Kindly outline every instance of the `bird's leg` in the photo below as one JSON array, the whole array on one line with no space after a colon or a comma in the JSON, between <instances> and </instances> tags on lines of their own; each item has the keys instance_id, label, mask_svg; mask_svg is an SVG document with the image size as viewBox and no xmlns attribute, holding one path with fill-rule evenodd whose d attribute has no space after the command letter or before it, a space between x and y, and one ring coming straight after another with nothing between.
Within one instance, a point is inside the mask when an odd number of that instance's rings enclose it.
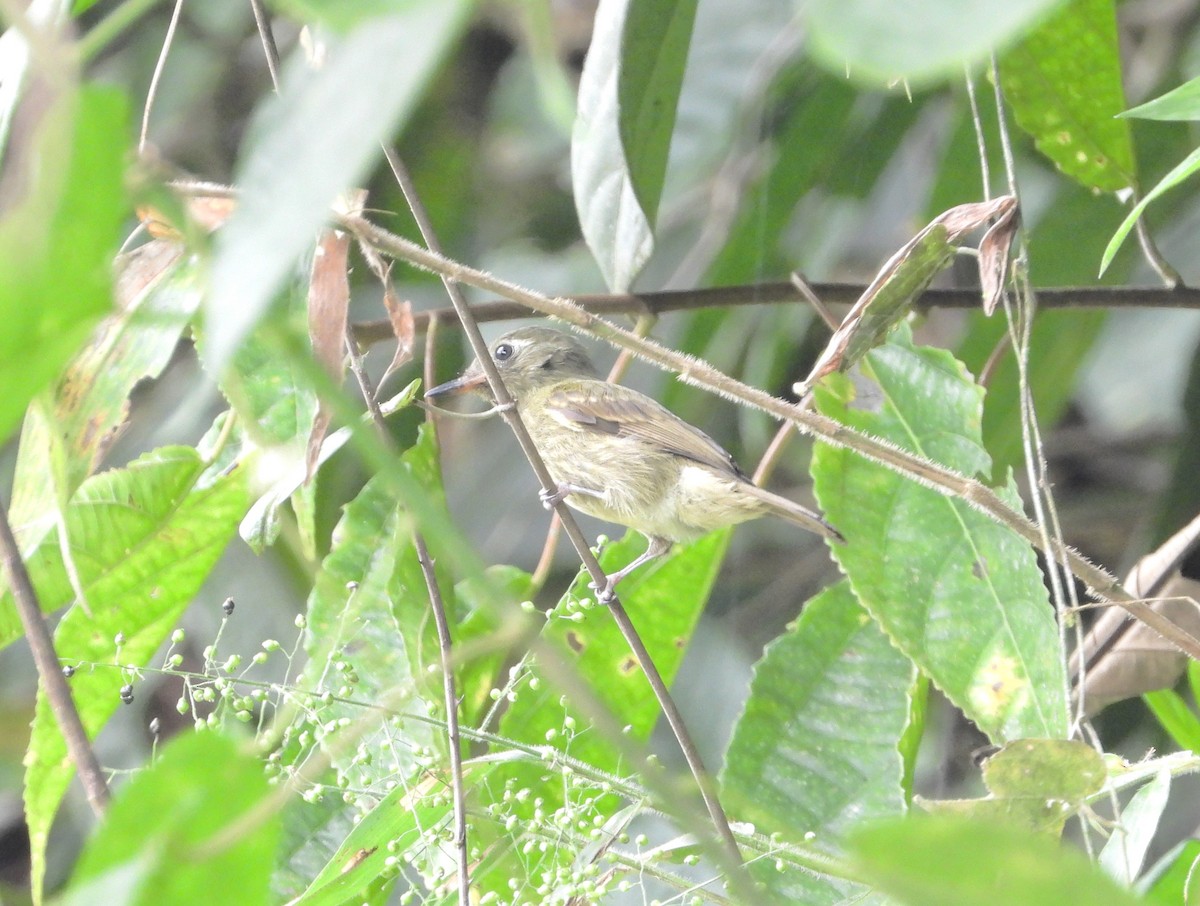
<instances>
[{"instance_id":1,"label":"bird's leg","mask_svg":"<svg viewBox=\"0 0 1200 906\"><path fill-rule=\"evenodd\" d=\"M622 569L609 575L603 589L598 589L594 583L589 586L597 592L599 602L606 605L610 603L615 595L615 585L636 569L649 561L660 557L669 552L673 544L669 539L658 537L651 537L646 551Z\"/></svg>"},{"instance_id":2,"label":"bird's leg","mask_svg":"<svg viewBox=\"0 0 1200 906\"><path fill-rule=\"evenodd\" d=\"M560 482L553 491L542 488L539 492L539 497L547 510L552 510L557 504L562 502L571 494L583 494L602 499L605 493L586 487L566 482Z\"/></svg>"}]
</instances>

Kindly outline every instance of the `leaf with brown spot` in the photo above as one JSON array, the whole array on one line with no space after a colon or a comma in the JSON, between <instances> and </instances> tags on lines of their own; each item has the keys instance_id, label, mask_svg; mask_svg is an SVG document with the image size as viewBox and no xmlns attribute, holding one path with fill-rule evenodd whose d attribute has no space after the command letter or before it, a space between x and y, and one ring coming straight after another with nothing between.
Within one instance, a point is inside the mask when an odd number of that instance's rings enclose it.
<instances>
[{"instance_id":1,"label":"leaf with brown spot","mask_svg":"<svg viewBox=\"0 0 1200 906\"><path fill-rule=\"evenodd\" d=\"M992 201L959 205L940 214L890 258L847 315L806 379L794 386L795 392L803 398L826 373L845 371L870 350L881 344L890 330L907 315L915 299L925 291L934 277L952 261L961 239L967 234L998 218L983 239L980 250L981 279L984 289L984 304L989 313L999 299L1007 266L1007 254L1015 227L1016 198L1002 195Z\"/></svg>"},{"instance_id":2,"label":"leaf with brown spot","mask_svg":"<svg viewBox=\"0 0 1200 906\"><path fill-rule=\"evenodd\" d=\"M127 418L130 394L143 381L155 379L167 367L200 301L200 288L192 272L182 266L183 248L164 240L155 240L117 257L116 294L118 305L67 364L54 387L35 398L26 413L17 458L10 518L23 548L35 547L53 522L51 515L61 509L80 485L97 468L121 432Z\"/></svg>"}]
</instances>

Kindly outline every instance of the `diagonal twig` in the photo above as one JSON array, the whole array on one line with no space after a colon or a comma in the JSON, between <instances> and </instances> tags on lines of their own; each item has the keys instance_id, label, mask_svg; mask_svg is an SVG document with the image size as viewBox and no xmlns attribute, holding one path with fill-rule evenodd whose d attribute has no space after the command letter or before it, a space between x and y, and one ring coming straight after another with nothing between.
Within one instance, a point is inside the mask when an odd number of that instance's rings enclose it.
<instances>
[{"instance_id":1,"label":"diagonal twig","mask_svg":"<svg viewBox=\"0 0 1200 906\"><path fill-rule=\"evenodd\" d=\"M466 810L462 760L462 747L458 716L458 699L452 663L452 643L448 620L434 565L422 532L414 527L412 534L414 545L425 582L439 642L446 724L451 770L451 784L453 800L454 838L460 906L470 906L470 867L467 840ZM391 439L374 390L362 364L362 358L353 341L347 336L347 347L351 370L357 381L378 435L384 444L391 447Z\"/></svg>"},{"instance_id":2,"label":"diagonal twig","mask_svg":"<svg viewBox=\"0 0 1200 906\"><path fill-rule=\"evenodd\" d=\"M507 298L610 342L614 346L631 349L642 359L679 375L681 380L795 424L797 429L830 444L847 448L947 496L959 498L1004 525L1053 558L1063 559L1096 597L1116 603L1193 657L1200 660L1200 641L1178 627L1121 587L1117 578L1059 540L1044 538L1038 526L1022 513L1012 508L989 486L883 440L867 436L821 414L809 411L734 379L705 362L642 338L589 312L571 299L550 297L470 267L389 232L362 217L342 215L339 224L387 254L396 256L455 283L460 281ZM483 367L491 363L484 346Z\"/></svg>"},{"instance_id":3,"label":"diagonal twig","mask_svg":"<svg viewBox=\"0 0 1200 906\"><path fill-rule=\"evenodd\" d=\"M97 816L103 815L109 800L109 790L73 699L55 651L52 639L7 517L7 506L0 501L0 558L4 562L15 604L25 631L42 685L86 793L91 808Z\"/></svg>"},{"instance_id":4,"label":"diagonal twig","mask_svg":"<svg viewBox=\"0 0 1200 906\"><path fill-rule=\"evenodd\" d=\"M274 89L277 94L280 86L280 57L270 24L269 16L261 0L249 0L263 47L269 72Z\"/></svg>"},{"instance_id":5,"label":"diagonal twig","mask_svg":"<svg viewBox=\"0 0 1200 906\"><path fill-rule=\"evenodd\" d=\"M694 776L711 818L731 857L740 864L741 856L726 815L713 789L697 749L660 673L618 597L614 595L607 605L616 623L642 668ZM476 357L483 369L502 416L510 427L543 488L552 493L557 487L522 421L490 355L485 341L457 282L443 274L443 281ZM554 508L567 535L597 588L604 588L608 579L569 510L560 500ZM396 154L388 149L387 159L429 248L437 250L438 246L432 226L406 169Z\"/></svg>"}]
</instances>

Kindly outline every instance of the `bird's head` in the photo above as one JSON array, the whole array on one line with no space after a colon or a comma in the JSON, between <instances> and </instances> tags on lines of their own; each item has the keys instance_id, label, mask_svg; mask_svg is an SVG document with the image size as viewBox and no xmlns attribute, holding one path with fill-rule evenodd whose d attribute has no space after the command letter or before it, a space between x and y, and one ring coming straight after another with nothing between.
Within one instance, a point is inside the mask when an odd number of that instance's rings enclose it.
<instances>
[{"instance_id":1,"label":"bird's head","mask_svg":"<svg viewBox=\"0 0 1200 906\"><path fill-rule=\"evenodd\" d=\"M489 351L510 394L519 400L530 392L569 379L598 377L584 345L572 335L549 327L533 326L510 331L491 343ZM426 392L425 398L469 392L475 392L490 399L491 395L482 366L475 359L458 378L432 388Z\"/></svg>"}]
</instances>

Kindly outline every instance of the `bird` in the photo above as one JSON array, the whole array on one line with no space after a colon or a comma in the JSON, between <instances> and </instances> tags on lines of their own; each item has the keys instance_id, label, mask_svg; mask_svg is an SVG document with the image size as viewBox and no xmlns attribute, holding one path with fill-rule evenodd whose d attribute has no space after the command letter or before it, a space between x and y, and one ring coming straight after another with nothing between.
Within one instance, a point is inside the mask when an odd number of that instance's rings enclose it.
<instances>
[{"instance_id":1,"label":"bird","mask_svg":"<svg viewBox=\"0 0 1200 906\"><path fill-rule=\"evenodd\" d=\"M703 432L642 392L601 379L584 345L574 335L546 326L528 326L505 333L491 344L489 352L522 420L557 487L540 492L543 504L549 509L561 502L593 517L637 530L649 539L646 551L622 569L609 575L604 589L596 589L601 600L611 601L617 584L640 566L669 552L674 544L693 541L714 530L766 515L776 516L838 543L845 538L816 512L755 485L725 449ZM494 402L484 371L477 358L457 378L427 390L426 399L472 392Z\"/></svg>"}]
</instances>

